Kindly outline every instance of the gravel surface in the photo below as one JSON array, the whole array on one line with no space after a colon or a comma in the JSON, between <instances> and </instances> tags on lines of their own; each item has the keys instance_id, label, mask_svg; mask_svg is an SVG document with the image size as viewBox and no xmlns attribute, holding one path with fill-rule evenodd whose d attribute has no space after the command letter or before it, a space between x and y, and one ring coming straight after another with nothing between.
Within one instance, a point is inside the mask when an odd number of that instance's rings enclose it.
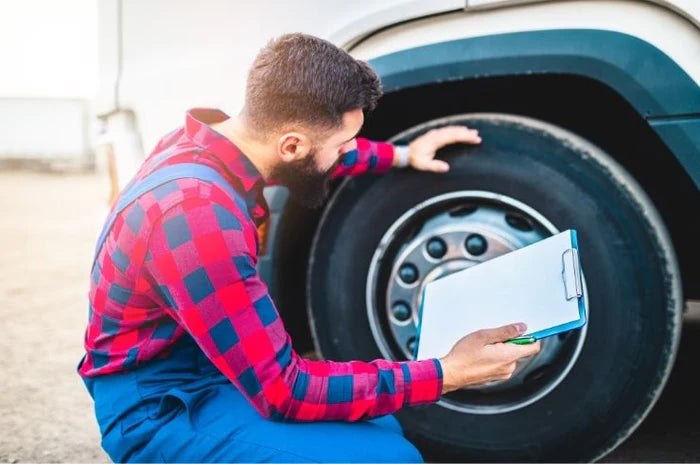
<instances>
[{"instance_id":1,"label":"gravel surface","mask_svg":"<svg viewBox=\"0 0 700 464\"><path fill-rule=\"evenodd\" d=\"M91 461L109 461L100 446L99 432L93 415L91 399L75 370L82 353L82 342L87 314L88 275L91 255L101 219L106 213L107 183L95 175L61 175L10 171L0 173L0 241L3 245L0 255L0 316L3 322L3 335L0 339L0 368L3 373L3 393L0 397L0 461Z\"/></svg>"},{"instance_id":2,"label":"gravel surface","mask_svg":"<svg viewBox=\"0 0 700 464\"><path fill-rule=\"evenodd\" d=\"M93 174L58 174L17 171L0 171L0 239L3 246L0 255L0 314L3 330L0 340L0 368L3 374L2 393L0 397L0 462L109 462L108 458L99 445L100 439L92 408L92 402L75 369L82 354L82 342L87 313L88 274L94 243L107 210L108 185L105 177ZM663 396L646 421L625 444L605 459L609 462L663 461L688 462L700 460L700 404L697 400L697 386L690 382L697 367L694 358L700 344L700 317L691 317L686 324L679 359ZM700 313L700 306L694 306L690 316Z\"/></svg>"}]
</instances>

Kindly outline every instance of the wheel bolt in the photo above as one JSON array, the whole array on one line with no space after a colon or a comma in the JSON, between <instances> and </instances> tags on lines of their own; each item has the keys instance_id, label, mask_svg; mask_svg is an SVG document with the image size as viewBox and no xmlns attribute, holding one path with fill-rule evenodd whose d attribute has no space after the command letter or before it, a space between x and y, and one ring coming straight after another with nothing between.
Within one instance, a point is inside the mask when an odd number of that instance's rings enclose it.
<instances>
[{"instance_id":1,"label":"wheel bolt","mask_svg":"<svg viewBox=\"0 0 700 464\"><path fill-rule=\"evenodd\" d=\"M534 230L533 225L528 220L521 216L513 214L509 214L505 216L507 224L516 229L522 231L530 231Z\"/></svg>"},{"instance_id":2,"label":"wheel bolt","mask_svg":"<svg viewBox=\"0 0 700 464\"><path fill-rule=\"evenodd\" d=\"M411 314L411 310L410 306L406 303L402 301L397 301L392 307L392 312L395 318L400 321L405 321L409 318Z\"/></svg>"},{"instance_id":3,"label":"wheel bolt","mask_svg":"<svg viewBox=\"0 0 700 464\"><path fill-rule=\"evenodd\" d=\"M399 277L405 282L409 284L414 283L418 278L418 271L415 265L411 264L405 264L400 267L399 272Z\"/></svg>"},{"instance_id":4,"label":"wheel bolt","mask_svg":"<svg viewBox=\"0 0 700 464\"><path fill-rule=\"evenodd\" d=\"M415 348L416 341L415 337L411 337L408 341L407 343L407 347L410 353L413 353Z\"/></svg>"},{"instance_id":5,"label":"wheel bolt","mask_svg":"<svg viewBox=\"0 0 700 464\"><path fill-rule=\"evenodd\" d=\"M470 234L467 238L465 244L467 250L471 255L476 256L483 254L487 248L487 243L485 239L482 235L478 234Z\"/></svg>"},{"instance_id":6,"label":"wheel bolt","mask_svg":"<svg viewBox=\"0 0 700 464\"><path fill-rule=\"evenodd\" d=\"M440 238L434 237L436 238L431 238L428 242L426 246L427 251L430 256L436 259L442 258L447 252L447 247L444 241Z\"/></svg>"}]
</instances>

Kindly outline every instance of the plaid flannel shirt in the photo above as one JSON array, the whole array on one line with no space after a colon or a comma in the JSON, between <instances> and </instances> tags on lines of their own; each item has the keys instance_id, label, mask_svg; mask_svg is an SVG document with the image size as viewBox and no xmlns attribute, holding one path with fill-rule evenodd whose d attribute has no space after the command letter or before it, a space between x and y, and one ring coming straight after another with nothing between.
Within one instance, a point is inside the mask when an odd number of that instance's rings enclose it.
<instances>
[{"instance_id":1,"label":"plaid flannel shirt","mask_svg":"<svg viewBox=\"0 0 700 464\"><path fill-rule=\"evenodd\" d=\"M438 401L442 388L442 371L438 358L416 361L396 361L384 360L341 362L303 359L293 349L291 340L263 281L255 270L259 245L257 227L267 219L269 212L262 191L265 184L259 171L233 143L206 125L228 118L221 110L197 109L188 111L184 126L163 137L134 178L138 181L155 168L153 160L166 159L160 166L192 161L213 167L240 192L248 207L245 212L223 188L190 177L168 182L137 199L119 214L98 255L89 290L89 318L84 340L86 353L78 374L88 377L124 371L156 358L165 358L176 340L189 334L215 366L237 387L263 416L281 421L358 420L392 413L402 407ZM392 166L393 145L357 138L357 149L342 154L342 160L332 175L339 176L386 172Z\"/></svg>"}]
</instances>

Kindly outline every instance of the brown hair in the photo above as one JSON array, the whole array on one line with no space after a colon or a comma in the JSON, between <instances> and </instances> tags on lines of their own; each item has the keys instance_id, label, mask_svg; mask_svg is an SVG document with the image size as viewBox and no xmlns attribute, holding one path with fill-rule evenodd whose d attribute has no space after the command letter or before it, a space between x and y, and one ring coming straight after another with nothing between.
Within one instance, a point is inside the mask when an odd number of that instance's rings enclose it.
<instances>
[{"instance_id":1,"label":"brown hair","mask_svg":"<svg viewBox=\"0 0 700 464\"><path fill-rule=\"evenodd\" d=\"M253 129L263 134L291 123L298 123L324 130L341 127L343 113L361 107L365 113L374 109L382 92L379 78L366 62L355 59L346 52L327 41L310 35L294 33L283 35L270 41L257 55L248 73L244 108L243 113Z\"/></svg>"}]
</instances>

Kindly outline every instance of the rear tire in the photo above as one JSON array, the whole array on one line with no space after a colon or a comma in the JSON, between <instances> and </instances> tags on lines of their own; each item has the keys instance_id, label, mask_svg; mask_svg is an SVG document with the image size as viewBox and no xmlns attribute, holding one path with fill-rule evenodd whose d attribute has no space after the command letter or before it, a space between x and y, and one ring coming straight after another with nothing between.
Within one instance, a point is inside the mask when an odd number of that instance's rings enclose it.
<instances>
[{"instance_id":1,"label":"rear tire","mask_svg":"<svg viewBox=\"0 0 700 464\"><path fill-rule=\"evenodd\" d=\"M559 229L577 228L589 300L589 319L585 341L570 370L557 386L533 403L504 413L472 414L446 407L444 402L401 410L396 413L407 435L430 461L571 461L599 459L624 440L640 423L657 399L672 367L680 338L682 306L679 271L667 231L653 205L634 179L604 151L562 128L528 118L495 114L472 114L440 119L412 128L392 139L406 142L432 128L450 124L464 124L479 130L483 143L477 146L453 145L438 152L452 166L448 174L435 174L396 169L382 176L367 175L345 180L328 204L314 238L307 280L309 315L315 346L324 358L341 361L387 357L372 330L366 295L370 265L382 236L401 215L419 203L450 191L487 191L513 198L536 210ZM386 293L380 288L370 296L381 314ZM407 359L396 351L388 357L400 360Z\"/></svg>"}]
</instances>

